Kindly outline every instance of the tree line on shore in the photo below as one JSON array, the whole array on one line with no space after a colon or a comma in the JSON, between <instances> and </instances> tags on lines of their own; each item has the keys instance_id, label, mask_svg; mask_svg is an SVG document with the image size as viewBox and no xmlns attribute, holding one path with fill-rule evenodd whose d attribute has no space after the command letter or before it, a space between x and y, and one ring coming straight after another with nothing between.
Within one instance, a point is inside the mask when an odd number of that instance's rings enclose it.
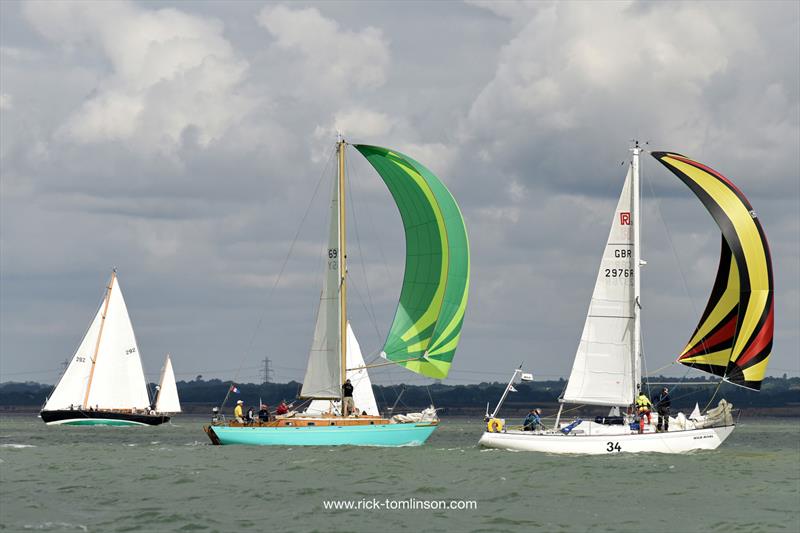
<instances>
[{"instance_id":1,"label":"tree line on shore","mask_svg":"<svg viewBox=\"0 0 800 533\"><path fill-rule=\"evenodd\" d=\"M759 393L723 382L717 391L718 381L704 378L683 379L679 384L669 385L674 408L690 409L696 404L705 405L712 396L717 399L723 397L738 407L751 408L800 407L800 377L766 377ZM432 404L443 409L484 409L488 403L494 407L506 387L506 383L482 383L467 385L451 385L436 383L429 385L372 385L376 399L382 411L391 406L420 408ZM301 384L294 381L286 383L236 383L234 392L232 382L215 379L204 380L199 376L192 381L179 381L177 385L181 402L191 411L193 405L200 406L220 405L227 394L229 406L240 398L248 405L256 405L260 400L273 407L283 400L297 403ZM510 393L507 400L509 408L532 405L543 406L556 405L567 381L557 380L519 383L515 385L516 392ZM0 406L42 406L52 390L52 386L33 382L0 382ZM674 379L659 376L651 378L652 383L674 382ZM650 385L650 394L656 397L662 385Z\"/></svg>"}]
</instances>

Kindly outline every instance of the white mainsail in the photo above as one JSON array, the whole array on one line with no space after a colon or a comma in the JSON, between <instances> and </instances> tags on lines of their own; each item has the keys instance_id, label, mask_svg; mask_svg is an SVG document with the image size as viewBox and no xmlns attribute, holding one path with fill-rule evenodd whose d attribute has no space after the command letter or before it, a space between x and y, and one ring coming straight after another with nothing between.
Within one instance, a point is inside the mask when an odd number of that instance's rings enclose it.
<instances>
[{"instance_id":1,"label":"white mainsail","mask_svg":"<svg viewBox=\"0 0 800 533\"><path fill-rule=\"evenodd\" d=\"M338 187L335 182L330 207L330 228L328 246L325 252L326 258L326 266L313 340L300 397L305 398L337 399L341 397L341 370L340 347L341 325L339 296L341 281L341 258L339 254L340 244Z\"/></svg>"},{"instance_id":2,"label":"white mainsail","mask_svg":"<svg viewBox=\"0 0 800 533\"><path fill-rule=\"evenodd\" d=\"M159 413L177 413L181 412L181 408L173 368L169 354L168 354L161 372L159 383L159 388L155 406L155 410Z\"/></svg>"},{"instance_id":3,"label":"white mainsail","mask_svg":"<svg viewBox=\"0 0 800 533\"><path fill-rule=\"evenodd\" d=\"M115 274L106 296L85 336L65 373L43 409L50 410L78 407L98 407L102 409L118 409L145 408L149 406L147 388L138 348L127 308Z\"/></svg>"},{"instance_id":4,"label":"white mainsail","mask_svg":"<svg viewBox=\"0 0 800 533\"><path fill-rule=\"evenodd\" d=\"M634 196L632 180L633 169L629 168L616 210L598 274L586 320L567 387L563 397L563 402L615 406L629 405L634 397L634 267L634 238L633 223Z\"/></svg>"},{"instance_id":5,"label":"white mainsail","mask_svg":"<svg viewBox=\"0 0 800 533\"><path fill-rule=\"evenodd\" d=\"M364 412L368 415L379 416L379 413L372 386L365 364L360 347L349 322L347 328L347 347L346 364L348 368L353 370L347 370L346 376L354 387L353 398L354 405L358 413ZM336 414L340 414L340 401L324 400L313 400L304 413L314 415L332 412Z\"/></svg>"},{"instance_id":6,"label":"white mainsail","mask_svg":"<svg viewBox=\"0 0 800 533\"><path fill-rule=\"evenodd\" d=\"M109 295L108 309L95 362L94 374L89 387L87 406L98 406L102 408L147 408L150 403L139 351L129 314L116 276L114 275Z\"/></svg>"}]
</instances>

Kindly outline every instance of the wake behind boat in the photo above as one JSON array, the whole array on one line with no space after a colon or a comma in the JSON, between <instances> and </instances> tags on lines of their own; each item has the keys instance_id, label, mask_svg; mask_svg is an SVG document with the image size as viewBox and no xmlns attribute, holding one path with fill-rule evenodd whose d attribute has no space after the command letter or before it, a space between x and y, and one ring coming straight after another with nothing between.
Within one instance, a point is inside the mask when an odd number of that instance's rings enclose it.
<instances>
[{"instance_id":1,"label":"wake behind boat","mask_svg":"<svg viewBox=\"0 0 800 533\"><path fill-rule=\"evenodd\" d=\"M204 428L213 444L406 446L423 444L437 427L436 410L432 407L421 413L383 417L378 412L367 369L371 367L396 364L428 377L443 379L448 374L459 339L466 307L469 283L469 254L466 230L459 208L451 194L436 176L421 164L398 152L376 146L354 145L355 149L369 161L388 187L399 210L405 230L406 248L405 272L397 310L381 355L387 362L367 366L347 317L347 269L345 203L345 140L337 141L338 169L330 204L330 231L325 256L326 264L314 336L300 397L312 401L304 412L292 412L264 422L217 421Z\"/></svg>"},{"instance_id":2,"label":"wake behind boat","mask_svg":"<svg viewBox=\"0 0 800 533\"><path fill-rule=\"evenodd\" d=\"M168 354L163 367L155 401L151 402L133 329L124 299L114 270L99 309L76 352L39 415L45 423L52 425L96 425L129 426L156 425L169 421L170 415L181 411L171 360Z\"/></svg>"},{"instance_id":3,"label":"wake behind boat","mask_svg":"<svg viewBox=\"0 0 800 533\"><path fill-rule=\"evenodd\" d=\"M648 386L642 383L640 269L646 262L640 259L640 185L639 158L641 150L636 143L598 274L585 324L569 380L560 400L561 405L553 427L530 431L509 430L497 415L508 392L521 372L517 370L493 413L487 416L487 429L479 443L486 447L551 453L602 454L624 452L684 453L696 450L715 449L731 434L735 426L731 405L723 399L717 407L703 414L698 410L688 417L680 413L672 419L668 411L645 418L647 399L641 399ZM722 232L722 250L717 275L708 304L692 337L678 359L680 363L721 377L724 381L758 391L765 374L772 345L773 329L773 281L770 255L763 229L753 208L739 189L725 177L706 166L675 153L653 152L653 156L689 186L710 212ZM616 415L588 421L578 418L565 423L561 421L564 404L612 407ZM669 431L658 431L668 423Z\"/></svg>"}]
</instances>

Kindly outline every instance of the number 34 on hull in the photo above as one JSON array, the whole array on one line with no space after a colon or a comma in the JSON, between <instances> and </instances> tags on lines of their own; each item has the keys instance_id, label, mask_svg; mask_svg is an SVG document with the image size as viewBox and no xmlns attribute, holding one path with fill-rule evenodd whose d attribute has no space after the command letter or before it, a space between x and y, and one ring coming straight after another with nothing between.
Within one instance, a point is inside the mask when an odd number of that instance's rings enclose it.
<instances>
[{"instance_id":1,"label":"number 34 on hull","mask_svg":"<svg viewBox=\"0 0 800 533\"><path fill-rule=\"evenodd\" d=\"M650 452L655 453L685 453L698 450L714 450L733 432L734 426L727 426L661 433L634 434L624 435L565 435L559 432L551 434L538 434L533 438L531 432L510 430L503 433L485 432L478 443L485 447L521 451L532 451L548 453L591 455Z\"/></svg>"}]
</instances>

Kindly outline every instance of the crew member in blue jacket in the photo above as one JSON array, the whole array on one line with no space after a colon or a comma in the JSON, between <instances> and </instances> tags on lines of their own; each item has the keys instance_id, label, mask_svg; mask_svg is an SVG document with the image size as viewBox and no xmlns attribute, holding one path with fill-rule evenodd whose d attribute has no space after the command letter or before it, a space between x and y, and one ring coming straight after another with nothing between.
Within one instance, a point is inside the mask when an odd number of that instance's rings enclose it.
<instances>
[{"instance_id":1,"label":"crew member in blue jacket","mask_svg":"<svg viewBox=\"0 0 800 533\"><path fill-rule=\"evenodd\" d=\"M541 410L537 408L530 410L523 423L523 430L528 431L533 431L540 428L545 428L540 419Z\"/></svg>"}]
</instances>

